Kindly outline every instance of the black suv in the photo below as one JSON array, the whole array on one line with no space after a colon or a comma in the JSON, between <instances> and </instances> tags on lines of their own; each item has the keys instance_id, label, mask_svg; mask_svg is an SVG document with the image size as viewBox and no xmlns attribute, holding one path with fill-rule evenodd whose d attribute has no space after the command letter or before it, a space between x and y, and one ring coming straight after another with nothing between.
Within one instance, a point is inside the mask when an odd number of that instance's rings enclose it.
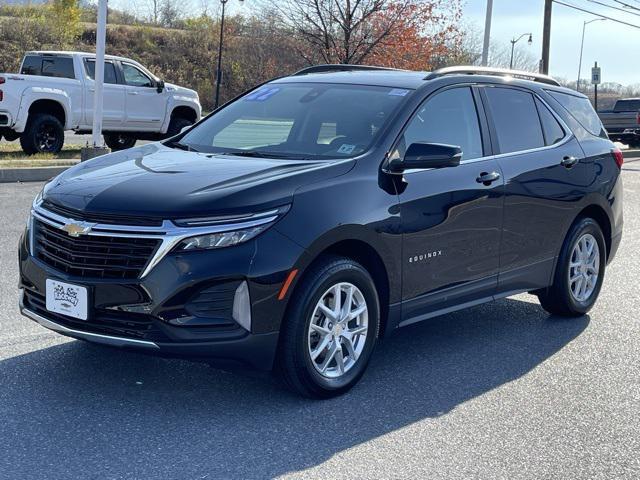
<instances>
[{"instance_id":1,"label":"black suv","mask_svg":"<svg viewBox=\"0 0 640 480\"><path fill-rule=\"evenodd\" d=\"M346 391L361 379L377 340L406 325L477 304L523 292L535 293L548 313L581 317L594 305L600 291L607 263L614 257L622 236L621 154L609 140L587 98L545 76L508 71L457 67L426 73L341 65L314 67L262 85L222 107L195 126L168 141L115 153L73 167L47 184L36 199L20 246L21 312L47 328L75 338L164 355L233 361L277 371L289 387L308 397L330 397Z\"/></svg>"}]
</instances>

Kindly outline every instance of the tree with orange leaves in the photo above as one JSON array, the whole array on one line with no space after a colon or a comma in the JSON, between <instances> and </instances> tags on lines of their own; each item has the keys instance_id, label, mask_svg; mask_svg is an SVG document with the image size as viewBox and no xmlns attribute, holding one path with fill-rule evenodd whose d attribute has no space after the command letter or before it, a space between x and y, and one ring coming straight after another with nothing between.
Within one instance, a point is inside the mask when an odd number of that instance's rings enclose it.
<instances>
[{"instance_id":1,"label":"tree with orange leaves","mask_svg":"<svg viewBox=\"0 0 640 480\"><path fill-rule=\"evenodd\" d=\"M430 59L442 56L443 51L455 44L460 35L457 25L461 15L460 0L272 0L272 5L296 37L296 49L309 64L322 63L372 63L403 68L426 68L431 64Z\"/></svg>"}]
</instances>

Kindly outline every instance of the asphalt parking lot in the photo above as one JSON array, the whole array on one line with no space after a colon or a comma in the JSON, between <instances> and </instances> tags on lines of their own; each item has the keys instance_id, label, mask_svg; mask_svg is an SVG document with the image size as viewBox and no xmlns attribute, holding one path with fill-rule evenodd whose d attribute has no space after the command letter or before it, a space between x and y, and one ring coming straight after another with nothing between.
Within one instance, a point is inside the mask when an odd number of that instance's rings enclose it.
<instances>
[{"instance_id":1,"label":"asphalt parking lot","mask_svg":"<svg viewBox=\"0 0 640 480\"><path fill-rule=\"evenodd\" d=\"M366 377L351 393L326 402L304 401L286 392L268 378L255 375L229 373L201 364L147 357L70 340L50 332L19 315L17 307L17 271L15 249L31 201L41 184L0 184L2 216L0 267L0 478L164 478L168 479L259 478L350 478L509 479L529 478L603 479L640 478L640 297L638 290L640 266L640 159L628 160L624 167L626 230L618 257L609 269L600 301L590 315L573 321L549 317L531 296L521 295L402 329L378 348Z\"/></svg>"}]
</instances>

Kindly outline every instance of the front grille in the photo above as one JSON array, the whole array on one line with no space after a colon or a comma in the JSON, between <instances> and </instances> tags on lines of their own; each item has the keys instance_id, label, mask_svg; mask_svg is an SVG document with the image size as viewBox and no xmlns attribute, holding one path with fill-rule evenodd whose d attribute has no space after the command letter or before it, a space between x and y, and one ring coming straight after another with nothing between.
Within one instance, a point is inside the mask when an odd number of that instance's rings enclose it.
<instances>
[{"instance_id":1,"label":"front grille","mask_svg":"<svg viewBox=\"0 0 640 480\"><path fill-rule=\"evenodd\" d=\"M25 307L59 324L71 329L99 334L158 342L166 342L170 340L154 322L151 316L140 314L124 313L116 311L96 309L92 313L87 321L76 319L48 311L46 307L46 302L44 297L30 290L25 290Z\"/></svg>"},{"instance_id":2,"label":"front grille","mask_svg":"<svg viewBox=\"0 0 640 480\"><path fill-rule=\"evenodd\" d=\"M160 244L160 240L154 239L127 237L84 236L77 238L67 235L64 231L40 221L36 221L34 229L34 256L53 268L72 276L84 278L103 279L134 279L139 277Z\"/></svg>"}]
</instances>

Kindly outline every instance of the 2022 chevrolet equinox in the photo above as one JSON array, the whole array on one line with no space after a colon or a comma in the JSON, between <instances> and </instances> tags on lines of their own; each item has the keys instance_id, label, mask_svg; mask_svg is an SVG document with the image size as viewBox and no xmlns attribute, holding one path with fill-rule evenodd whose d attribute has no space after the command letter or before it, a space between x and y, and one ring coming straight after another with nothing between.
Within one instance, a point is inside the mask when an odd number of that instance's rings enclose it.
<instances>
[{"instance_id":1,"label":"2022 chevrolet equinox","mask_svg":"<svg viewBox=\"0 0 640 480\"><path fill-rule=\"evenodd\" d=\"M46 184L34 202L19 252L22 313L45 327L70 337L169 356L230 360L277 372L288 386L306 397L325 398L344 393L362 377L377 341L402 326L524 291L537 294L544 309L557 316L582 316L592 308L600 292L606 268L618 249L622 232L622 155L609 140L587 97L559 86L551 77L498 70L455 67L428 73L342 65L313 67L256 87L173 139L108 155L77 165Z\"/></svg>"}]
</instances>

